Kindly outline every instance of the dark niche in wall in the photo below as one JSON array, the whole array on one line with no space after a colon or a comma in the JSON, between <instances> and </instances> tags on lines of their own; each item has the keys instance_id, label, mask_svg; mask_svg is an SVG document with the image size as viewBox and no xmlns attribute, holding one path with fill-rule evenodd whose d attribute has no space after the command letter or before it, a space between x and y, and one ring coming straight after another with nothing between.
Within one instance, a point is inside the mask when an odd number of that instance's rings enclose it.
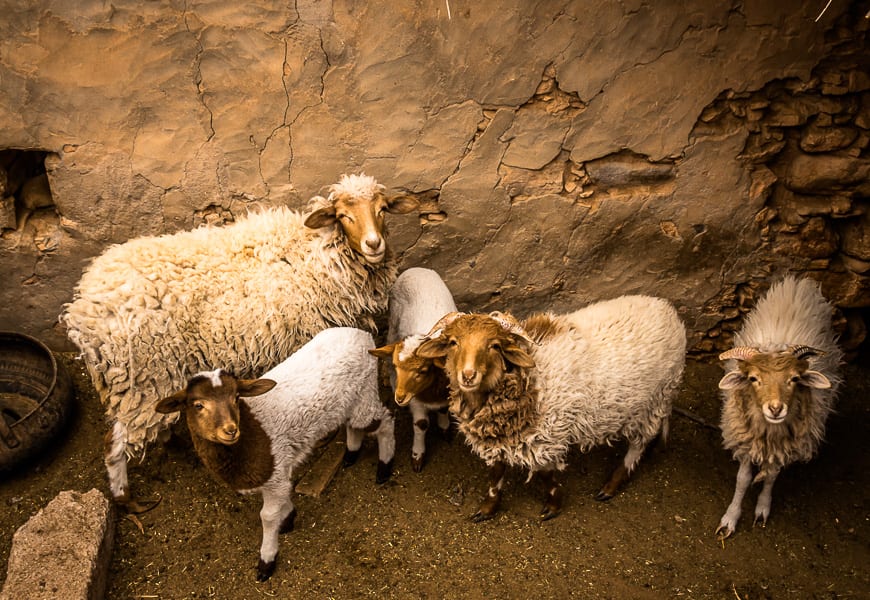
<instances>
[{"instance_id":1,"label":"dark niche in wall","mask_svg":"<svg viewBox=\"0 0 870 600\"><path fill-rule=\"evenodd\" d=\"M3 239L13 241L15 248L19 246L25 237L28 224L35 215L49 211L53 218L56 214L55 207L44 163L48 153L44 151L7 149L0 151L0 235Z\"/></svg>"}]
</instances>

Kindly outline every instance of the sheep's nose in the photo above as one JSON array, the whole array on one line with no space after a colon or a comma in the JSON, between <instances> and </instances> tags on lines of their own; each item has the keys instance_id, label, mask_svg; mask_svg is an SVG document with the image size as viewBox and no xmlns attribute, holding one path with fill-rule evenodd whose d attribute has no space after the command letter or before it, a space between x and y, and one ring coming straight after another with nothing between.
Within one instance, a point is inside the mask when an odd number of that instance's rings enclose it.
<instances>
[{"instance_id":1,"label":"sheep's nose","mask_svg":"<svg viewBox=\"0 0 870 600\"><path fill-rule=\"evenodd\" d=\"M231 424L224 427L223 430L227 437L231 439L235 438L238 433L238 429L235 424Z\"/></svg>"},{"instance_id":2,"label":"sheep's nose","mask_svg":"<svg viewBox=\"0 0 870 600\"><path fill-rule=\"evenodd\" d=\"M464 383L470 383L475 379L476 375L476 371L472 369L464 369L461 373Z\"/></svg>"},{"instance_id":3,"label":"sheep's nose","mask_svg":"<svg viewBox=\"0 0 870 600\"><path fill-rule=\"evenodd\" d=\"M769 405L768 409L770 413L773 417L778 417L782 411L784 405L780 404L772 404L770 405Z\"/></svg>"},{"instance_id":4,"label":"sheep's nose","mask_svg":"<svg viewBox=\"0 0 870 600\"><path fill-rule=\"evenodd\" d=\"M378 250L381 245L381 238L377 236L371 236L366 238L364 244L370 249L374 251Z\"/></svg>"}]
</instances>

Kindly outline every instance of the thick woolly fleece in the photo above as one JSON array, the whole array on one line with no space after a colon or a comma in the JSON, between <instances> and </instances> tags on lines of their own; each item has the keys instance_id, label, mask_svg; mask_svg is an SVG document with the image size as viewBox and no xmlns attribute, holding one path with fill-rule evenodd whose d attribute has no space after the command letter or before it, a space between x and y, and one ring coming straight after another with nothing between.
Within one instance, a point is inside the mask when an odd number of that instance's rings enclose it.
<instances>
[{"instance_id":1,"label":"thick woolly fleece","mask_svg":"<svg viewBox=\"0 0 870 600\"><path fill-rule=\"evenodd\" d=\"M832 308L813 281L790 276L773 285L747 316L741 329L735 336L734 345L754 347L762 352L779 352L795 345L804 345L823 351L823 355L808 358L810 369L822 372L832 383L829 389L807 388L799 391L804 396L799 406L791 406L788 413L795 418L789 418L785 424L770 424L764 418L751 386L721 391L723 403L721 422L723 445L737 461L747 458L761 469L757 478L764 478L769 471L776 471L793 462L810 460L816 453L825 433L825 425L841 382L840 367L843 357L831 325ZM737 360L729 360L724 364L726 371L737 370Z\"/></svg>"},{"instance_id":2,"label":"thick woolly fleece","mask_svg":"<svg viewBox=\"0 0 870 600\"><path fill-rule=\"evenodd\" d=\"M460 419L460 428L475 453L491 465L500 461L534 471L565 468L568 450L575 445L582 451L621 439L647 444L666 428L674 396L679 388L685 363L686 331L674 308L666 300L644 296L624 296L594 304L566 315L548 315L554 326L547 326L547 317L536 316L536 330L547 332L541 335L528 331L539 343L530 350L536 366L530 369L514 368L489 395L486 405L469 420ZM451 390L452 410L458 396Z\"/></svg>"},{"instance_id":3,"label":"thick woolly fleece","mask_svg":"<svg viewBox=\"0 0 870 600\"><path fill-rule=\"evenodd\" d=\"M226 227L209 227L158 237L142 237L110 248L91 263L77 286L74 301L66 306L61 318L70 338L80 349L109 419L127 426L127 456L140 452L178 417L178 413L163 415L152 410L157 401L183 386L191 375L219 364L241 376L262 372L283 360L318 332L330 326L355 326L374 329L373 315L386 309L389 290L396 276L396 267L388 255L380 265L370 266L350 249L339 225L313 230L304 226L305 216L283 207L249 215ZM327 202L319 197L312 202Z\"/></svg>"}]
</instances>

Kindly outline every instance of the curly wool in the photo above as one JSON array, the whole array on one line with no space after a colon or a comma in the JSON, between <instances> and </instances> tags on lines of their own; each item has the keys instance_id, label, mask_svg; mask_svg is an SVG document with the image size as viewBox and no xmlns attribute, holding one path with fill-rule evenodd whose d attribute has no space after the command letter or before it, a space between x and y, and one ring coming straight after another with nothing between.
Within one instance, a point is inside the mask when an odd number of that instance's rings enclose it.
<instances>
[{"instance_id":1,"label":"curly wool","mask_svg":"<svg viewBox=\"0 0 870 600\"><path fill-rule=\"evenodd\" d=\"M460 418L460 429L465 432L473 451L490 465L500 461L534 471L565 468L568 451L574 445L584 452L602 444L609 444L622 439L647 443L666 430L673 399L680 385L685 361L685 330L672 306L664 300L645 296L624 296L613 300L600 302L566 315L548 316L555 322L551 327L542 321L535 324L542 340L530 352L537 366L530 369L515 368L487 398L486 406L491 412L477 411L470 420Z\"/></svg>"},{"instance_id":2,"label":"curly wool","mask_svg":"<svg viewBox=\"0 0 870 600\"><path fill-rule=\"evenodd\" d=\"M189 376L219 363L241 375L262 372L280 362L321 330L331 326L355 326L374 330L373 315L385 310L390 287L396 276L396 267L388 255L379 266L364 264L348 246L339 225L315 230L304 227L304 215L283 207L249 215L226 227L206 227L170 235L143 237L110 247L87 267L76 289L74 301L67 305L61 317L70 338L79 348L110 419L126 424L128 431L127 455L138 453L164 429L178 419L178 414L162 415L152 410L156 401L183 385Z\"/></svg>"}]
</instances>

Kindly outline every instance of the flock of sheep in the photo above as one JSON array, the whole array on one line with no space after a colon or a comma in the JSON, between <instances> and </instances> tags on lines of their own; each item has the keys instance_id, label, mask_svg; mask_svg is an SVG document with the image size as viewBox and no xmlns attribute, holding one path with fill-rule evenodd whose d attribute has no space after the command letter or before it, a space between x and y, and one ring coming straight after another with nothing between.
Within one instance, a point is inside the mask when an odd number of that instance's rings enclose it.
<instances>
[{"instance_id":1,"label":"flock of sheep","mask_svg":"<svg viewBox=\"0 0 870 600\"><path fill-rule=\"evenodd\" d=\"M197 454L212 473L237 491L262 493L262 542L256 578L267 580L275 569L279 532L291 531L296 513L291 497L294 472L321 438L343 425L347 434L346 466L356 461L365 433L378 436L377 483L390 478L395 448L393 412L379 400L377 356L389 363L396 404L410 407L413 417L412 465L416 472L423 468L429 411L436 411L438 427L446 433L453 419L473 452L490 467L490 486L473 519L486 520L497 512L507 466L519 467L544 480L547 492L540 518L554 518L562 508L561 475L571 446L584 450L623 439L628 453L596 497L606 501L618 491L654 438L667 436L673 399L681 385L686 353L686 331L673 306L663 299L638 295L599 301L568 314L537 313L521 320L508 313L459 313L448 289L434 270L413 267L399 275L385 240L384 213L409 213L419 205L412 195L391 192L366 175L344 175L325 197L313 197L304 215L282 207L250 215L230 225L137 239L110 248L88 266L60 319L82 356L108 416L105 459L112 498L132 511L143 510L130 495L126 461L168 435L170 426L184 413ZM831 325L831 307L813 282L787 277L775 283L746 318L732 349L721 355L727 372L721 380L723 443L740 465L734 495L715 532L726 538L735 531L745 493L752 480L763 481L754 519L765 523L769 515L773 482L783 466L815 456L839 385L841 356ZM371 334L376 314L389 310L387 344L377 348Z\"/></svg>"}]
</instances>

